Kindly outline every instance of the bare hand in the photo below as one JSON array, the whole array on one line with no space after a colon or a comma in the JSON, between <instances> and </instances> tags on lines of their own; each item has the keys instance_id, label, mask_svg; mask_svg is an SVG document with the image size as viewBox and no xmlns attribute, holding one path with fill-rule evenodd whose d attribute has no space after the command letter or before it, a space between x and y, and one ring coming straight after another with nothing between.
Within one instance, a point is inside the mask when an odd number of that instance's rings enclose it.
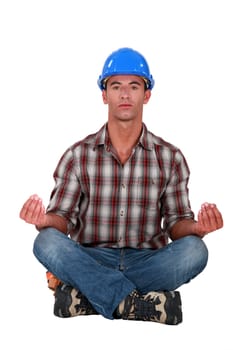
<instances>
[{"instance_id":1,"label":"bare hand","mask_svg":"<svg viewBox=\"0 0 233 350\"><path fill-rule=\"evenodd\" d=\"M43 226L45 222L46 217L45 213L45 209L41 199L36 194L29 197L29 198L24 204L20 212L20 218L28 223L33 224L39 226Z\"/></svg>"},{"instance_id":2,"label":"bare hand","mask_svg":"<svg viewBox=\"0 0 233 350\"><path fill-rule=\"evenodd\" d=\"M201 235L205 236L204 235L219 229L223 227L223 220L222 216L220 212L215 204L205 203L201 206L201 208L199 212L198 211L197 225L196 223L197 234Z\"/></svg>"}]
</instances>

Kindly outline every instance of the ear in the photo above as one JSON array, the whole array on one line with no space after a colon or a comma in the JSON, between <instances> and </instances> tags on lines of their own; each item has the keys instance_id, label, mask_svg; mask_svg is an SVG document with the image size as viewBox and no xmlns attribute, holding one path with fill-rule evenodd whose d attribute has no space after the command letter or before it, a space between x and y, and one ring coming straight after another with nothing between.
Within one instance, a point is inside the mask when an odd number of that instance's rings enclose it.
<instances>
[{"instance_id":1,"label":"ear","mask_svg":"<svg viewBox=\"0 0 233 350\"><path fill-rule=\"evenodd\" d=\"M106 90L103 90L102 92L102 96L103 102L104 104L108 104L107 98L107 94Z\"/></svg>"},{"instance_id":2,"label":"ear","mask_svg":"<svg viewBox=\"0 0 233 350\"><path fill-rule=\"evenodd\" d=\"M144 104L147 104L151 96L151 91L152 90L148 89L145 91L144 98Z\"/></svg>"}]
</instances>

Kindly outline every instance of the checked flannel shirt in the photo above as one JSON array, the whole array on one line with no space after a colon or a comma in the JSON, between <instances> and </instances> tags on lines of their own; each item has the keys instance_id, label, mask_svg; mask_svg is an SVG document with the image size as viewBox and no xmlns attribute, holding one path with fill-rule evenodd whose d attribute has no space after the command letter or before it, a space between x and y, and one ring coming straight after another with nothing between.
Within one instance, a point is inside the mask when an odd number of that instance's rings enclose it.
<instances>
[{"instance_id":1,"label":"checked flannel shirt","mask_svg":"<svg viewBox=\"0 0 233 350\"><path fill-rule=\"evenodd\" d=\"M120 163L110 141L106 123L97 133L90 135L68 148L61 158L54 172L55 185L51 195L47 211L55 213L66 218L69 224L69 229L67 233L73 239L85 246L93 246L119 248L125 247L157 249L167 244L169 237L169 230L174 223L181 219L193 219L194 215L191 209L188 194L188 183L190 172L186 161L181 151L174 146L148 131L144 123L141 136L130 157L124 165Z\"/></svg>"}]
</instances>

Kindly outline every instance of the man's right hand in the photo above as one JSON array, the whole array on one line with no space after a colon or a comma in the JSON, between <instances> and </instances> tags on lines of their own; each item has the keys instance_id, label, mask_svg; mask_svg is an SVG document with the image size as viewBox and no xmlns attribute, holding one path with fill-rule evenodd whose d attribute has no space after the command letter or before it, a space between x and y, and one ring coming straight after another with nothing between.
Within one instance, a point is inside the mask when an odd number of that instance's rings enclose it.
<instances>
[{"instance_id":1,"label":"man's right hand","mask_svg":"<svg viewBox=\"0 0 233 350\"><path fill-rule=\"evenodd\" d=\"M46 217L45 208L41 199L38 195L34 194L35 195L30 196L26 202L24 204L20 212L20 218L26 222L30 224L33 224L37 226L42 226L42 227L46 225Z\"/></svg>"}]
</instances>

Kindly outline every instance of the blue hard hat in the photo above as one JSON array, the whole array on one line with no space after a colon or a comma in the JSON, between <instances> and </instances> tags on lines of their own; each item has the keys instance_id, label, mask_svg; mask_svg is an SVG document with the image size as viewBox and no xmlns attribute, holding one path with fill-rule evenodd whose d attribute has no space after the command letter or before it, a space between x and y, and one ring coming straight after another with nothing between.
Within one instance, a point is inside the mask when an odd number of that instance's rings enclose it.
<instances>
[{"instance_id":1,"label":"blue hard hat","mask_svg":"<svg viewBox=\"0 0 233 350\"><path fill-rule=\"evenodd\" d=\"M103 67L102 73L99 77L97 82L100 89L105 90L107 78L111 76L118 75L134 75L142 77L145 80L147 88L151 90L154 85L154 80L150 72L148 64L145 58L139 52L134 50L130 48L121 48L111 53L106 60Z\"/></svg>"}]
</instances>

